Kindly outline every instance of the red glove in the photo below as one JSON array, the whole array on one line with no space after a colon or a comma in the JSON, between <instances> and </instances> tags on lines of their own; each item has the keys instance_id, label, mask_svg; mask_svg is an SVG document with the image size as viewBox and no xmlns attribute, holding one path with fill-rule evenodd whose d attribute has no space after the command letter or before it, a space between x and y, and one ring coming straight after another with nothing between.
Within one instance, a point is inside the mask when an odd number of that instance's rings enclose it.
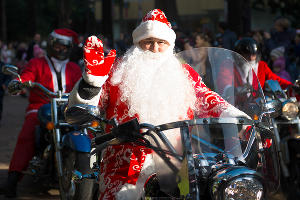
<instances>
[{"instance_id":1,"label":"red glove","mask_svg":"<svg viewBox=\"0 0 300 200\"><path fill-rule=\"evenodd\" d=\"M112 66L116 56L116 50L111 50L108 55L104 58L103 45L102 41L95 36L90 36L86 41L84 47L84 57L85 69L85 73L83 73L83 77L85 81L94 86L101 87L105 81L108 77L109 76L107 76Z\"/></svg>"}]
</instances>

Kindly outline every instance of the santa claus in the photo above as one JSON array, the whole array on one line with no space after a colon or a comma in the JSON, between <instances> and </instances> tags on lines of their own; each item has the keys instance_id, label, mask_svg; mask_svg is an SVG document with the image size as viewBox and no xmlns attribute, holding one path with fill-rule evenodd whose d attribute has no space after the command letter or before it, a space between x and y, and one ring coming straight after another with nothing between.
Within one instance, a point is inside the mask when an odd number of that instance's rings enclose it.
<instances>
[{"instance_id":1,"label":"santa claus","mask_svg":"<svg viewBox=\"0 0 300 200\"><path fill-rule=\"evenodd\" d=\"M231 113L235 108L226 102L218 95L205 86L200 77L189 65L182 65L173 53L176 36L164 13L160 9L155 9L146 14L141 23L132 33L133 45L117 63L112 67L116 54L114 49L104 58L102 42L94 36L88 38L84 47L85 71L82 78L73 89L69 98L69 106L82 103L101 106L105 112L108 119L115 117L120 124L136 117L141 123L146 122L156 125L184 119L190 119L196 114L191 111L196 110L198 116L216 117L222 114ZM139 199L143 192L144 183L154 171L151 161L153 152L149 149L132 143L111 146L104 150L101 165L100 190L100 199Z\"/></svg>"},{"instance_id":2,"label":"santa claus","mask_svg":"<svg viewBox=\"0 0 300 200\"><path fill-rule=\"evenodd\" d=\"M70 92L75 84L80 78L82 73L80 67L75 63L69 61L69 56L73 44L77 43L77 33L68 29L56 29L50 33L47 46L47 54L40 58L32 58L19 76L21 77L11 81L8 86L8 92L12 94L17 94L21 91L19 85L23 82L31 81L34 82L39 83L51 91L54 92L62 91L64 93ZM29 103L26 109L26 113L24 123L18 137L15 149L10 163L8 177L6 183L0 187L0 193L4 193L8 197L14 197L16 194L17 183L20 178L22 171L26 169L34 154L35 148L35 133L36 127L39 123L37 116L38 107L50 102L39 90L31 90L28 98Z\"/></svg>"}]
</instances>

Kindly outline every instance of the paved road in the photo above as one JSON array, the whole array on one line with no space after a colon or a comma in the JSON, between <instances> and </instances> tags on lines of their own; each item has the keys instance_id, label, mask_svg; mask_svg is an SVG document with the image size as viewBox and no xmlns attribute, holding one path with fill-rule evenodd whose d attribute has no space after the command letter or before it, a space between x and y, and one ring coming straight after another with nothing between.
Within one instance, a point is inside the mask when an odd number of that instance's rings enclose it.
<instances>
[{"instance_id":1,"label":"paved road","mask_svg":"<svg viewBox=\"0 0 300 200\"><path fill-rule=\"evenodd\" d=\"M17 138L19 132L23 123L24 117L25 109L27 105L27 99L23 98L19 96L11 96L7 95L4 97L3 120L0 129L0 182L2 182L6 179L9 163ZM15 199L22 200L59 200L59 194L58 190L52 190L48 191L48 194L43 194L39 193L39 186L33 182L31 178L25 175L18 187L18 197ZM0 200L4 200L9 199L0 195Z\"/></svg>"}]
</instances>

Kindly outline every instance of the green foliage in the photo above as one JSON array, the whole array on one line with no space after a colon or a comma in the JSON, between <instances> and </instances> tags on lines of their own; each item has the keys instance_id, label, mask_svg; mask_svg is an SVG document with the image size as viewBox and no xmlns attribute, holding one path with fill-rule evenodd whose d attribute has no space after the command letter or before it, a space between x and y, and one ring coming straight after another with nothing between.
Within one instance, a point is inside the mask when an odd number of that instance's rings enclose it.
<instances>
[{"instance_id":1,"label":"green foliage","mask_svg":"<svg viewBox=\"0 0 300 200\"><path fill-rule=\"evenodd\" d=\"M16 0L12 1L6 1L6 11L7 27L8 33L7 31L8 38L9 36L8 40L13 40L20 39L22 36L24 39L24 34L26 37L27 33L26 26L23 25L27 23L28 17L25 9L26 5L25 1L21 0Z\"/></svg>"},{"instance_id":2,"label":"green foliage","mask_svg":"<svg viewBox=\"0 0 300 200\"><path fill-rule=\"evenodd\" d=\"M47 36L53 29L57 28L56 26L57 22L58 8L56 1L46 0L48 1L38 1L37 14L36 18L37 22L37 32L40 32L43 36Z\"/></svg>"},{"instance_id":3,"label":"green foliage","mask_svg":"<svg viewBox=\"0 0 300 200\"><path fill-rule=\"evenodd\" d=\"M28 41L32 40L33 35L37 32L41 34L44 40L52 30L56 28L62 28L58 27L59 21L59 17L60 5L61 1L69 1L71 6L71 20L72 18L71 29L72 29L80 34L87 32L89 27L96 27L90 23L94 23L93 16L92 7L89 6L90 0L25 0L11 0L13 1L6 0L6 5L7 31L8 41ZM33 11L28 8L34 9L35 12L31 12ZM32 8L33 5L36 8Z\"/></svg>"}]
</instances>

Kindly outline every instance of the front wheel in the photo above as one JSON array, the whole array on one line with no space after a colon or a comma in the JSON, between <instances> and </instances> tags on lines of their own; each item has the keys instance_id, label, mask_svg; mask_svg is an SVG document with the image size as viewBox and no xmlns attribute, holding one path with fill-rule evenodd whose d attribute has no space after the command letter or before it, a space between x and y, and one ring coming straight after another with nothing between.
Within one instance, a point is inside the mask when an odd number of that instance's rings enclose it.
<instances>
[{"instance_id":1,"label":"front wheel","mask_svg":"<svg viewBox=\"0 0 300 200\"><path fill-rule=\"evenodd\" d=\"M60 184L60 193L61 199L66 200L88 200L92 199L94 180L86 179L79 182L73 182L72 179L72 173L75 169L83 174L91 173L92 171L90 167L90 160L89 153L78 152L70 151L72 150L68 151L64 151L62 161L62 166L63 176L59 178Z\"/></svg>"}]
</instances>

